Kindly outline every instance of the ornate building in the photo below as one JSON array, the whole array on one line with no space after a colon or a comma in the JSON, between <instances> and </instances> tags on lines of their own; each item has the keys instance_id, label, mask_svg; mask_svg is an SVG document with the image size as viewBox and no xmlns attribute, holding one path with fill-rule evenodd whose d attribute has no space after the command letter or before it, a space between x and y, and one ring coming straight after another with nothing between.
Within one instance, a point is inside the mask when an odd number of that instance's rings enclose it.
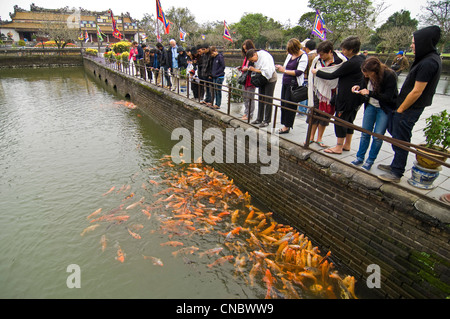
<instances>
[{"instance_id":1,"label":"ornate building","mask_svg":"<svg viewBox=\"0 0 450 319\"><path fill-rule=\"evenodd\" d=\"M10 13L11 21L0 21L0 33L15 41L23 40L30 41L39 41L46 38L45 32L51 25L56 27L66 25L70 28L74 29L78 29L77 37L81 35L85 36L87 32L89 38L87 42L98 42L97 31L97 24L103 35L103 42L116 42L120 40L113 37L112 20L109 11L97 12L89 11L81 8L77 9L67 7L59 9L45 9L31 4L29 12L17 6L14 6L14 13ZM137 24L128 13L118 16L114 16L117 28L127 40L131 41L137 38L138 30ZM74 42L79 39L73 39Z\"/></svg>"}]
</instances>

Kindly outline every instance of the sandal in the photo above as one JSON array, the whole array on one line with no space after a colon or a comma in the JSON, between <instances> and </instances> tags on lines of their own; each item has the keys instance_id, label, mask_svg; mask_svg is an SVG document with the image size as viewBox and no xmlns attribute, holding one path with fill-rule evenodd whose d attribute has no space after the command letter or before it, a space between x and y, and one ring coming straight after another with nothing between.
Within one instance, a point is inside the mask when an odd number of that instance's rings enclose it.
<instances>
[{"instance_id":1,"label":"sandal","mask_svg":"<svg viewBox=\"0 0 450 319\"><path fill-rule=\"evenodd\" d=\"M338 154L338 155L342 154L342 153L337 152L333 150L331 149L333 148L329 148L324 150L325 153L334 154Z\"/></svg>"},{"instance_id":2,"label":"sandal","mask_svg":"<svg viewBox=\"0 0 450 319\"><path fill-rule=\"evenodd\" d=\"M315 143L317 143L320 147L325 148L329 148L329 146L324 144L324 142L322 141L315 141ZM310 142L311 144L311 141Z\"/></svg>"}]
</instances>

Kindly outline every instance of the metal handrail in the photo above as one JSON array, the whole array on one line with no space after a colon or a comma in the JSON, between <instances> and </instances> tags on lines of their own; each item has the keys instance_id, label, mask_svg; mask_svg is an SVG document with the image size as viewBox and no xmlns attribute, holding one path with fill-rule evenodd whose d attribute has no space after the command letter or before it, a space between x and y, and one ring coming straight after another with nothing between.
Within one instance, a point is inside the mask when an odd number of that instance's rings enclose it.
<instances>
[{"instance_id":1,"label":"metal handrail","mask_svg":"<svg viewBox=\"0 0 450 319\"><path fill-rule=\"evenodd\" d=\"M410 143L386 136L375 133L341 119L333 115L331 115L316 108L275 97L261 94L255 92L256 96L255 101L257 101L262 97L267 98L297 106L302 106L308 109L307 113L300 111L296 108L295 110L279 105L273 103L267 103L275 107L275 112L273 112L273 128L275 128L278 108L288 110L300 114L305 114L309 116L308 129L305 143L302 146L309 148L310 135L313 119L319 117L316 115L321 115L320 119L327 122L362 132L371 135L414 154L418 154L428 159L450 168L450 164L423 153L419 150L423 150L429 153L449 158L450 154L427 148L423 146ZM224 84L222 84L220 91L228 93L227 110L226 114L234 117L231 113L231 99L232 89L234 92L239 91L242 95L245 91L242 89ZM199 83L199 92L202 85L206 90L206 85L214 88L215 83L201 79ZM129 73L123 72L129 75L136 76L136 74L127 61L122 64L128 64ZM189 87L190 79L186 77L187 88L186 86L187 98L189 98ZM172 75L172 78L176 78L178 81L183 78L176 75ZM179 85L176 94L180 95ZM247 123L250 124L250 119L248 116ZM123 71L117 66L116 70ZM200 93L199 96L199 102L200 100Z\"/></svg>"}]
</instances>

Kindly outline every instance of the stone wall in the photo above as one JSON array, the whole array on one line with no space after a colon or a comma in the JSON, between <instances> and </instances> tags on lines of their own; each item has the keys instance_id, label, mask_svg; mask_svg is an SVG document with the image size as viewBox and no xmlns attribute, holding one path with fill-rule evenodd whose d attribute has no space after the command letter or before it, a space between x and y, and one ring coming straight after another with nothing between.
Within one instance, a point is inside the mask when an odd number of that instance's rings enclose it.
<instances>
[{"instance_id":1,"label":"stone wall","mask_svg":"<svg viewBox=\"0 0 450 319\"><path fill-rule=\"evenodd\" d=\"M370 289L379 298L445 298L450 296L449 228L450 214L448 205L412 192L396 184L384 183L368 173L332 159L323 154L280 139L279 146L280 161L278 173L270 175L261 175L259 164L214 164L216 168L231 177L241 189L248 192L276 214L310 238L324 252L331 251L335 262L348 268L348 273L353 274L360 284L364 285L371 272L367 272L367 266L375 264L381 267L381 288ZM87 73L102 81L122 95L128 97L144 111L170 131L180 127L188 128L193 137L194 120L202 120L203 130L212 127L224 129L228 127L251 128L246 123L165 90L107 68L85 58L84 63Z\"/></svg>"},{"instance_id":2,"label":"stone wall","mask_svg":"<svg viewBox=\"0 0 450 319\"><path fill-rule=\"evenodd\" d=\"M38 48L34 49L18 49L14 50L8 49L0 49L0 68L26 68L49 67L83 66L83 58L79 49L69 49L69 48L61 50L53 49L41 49Z\"/></svg>"}]
</instances>

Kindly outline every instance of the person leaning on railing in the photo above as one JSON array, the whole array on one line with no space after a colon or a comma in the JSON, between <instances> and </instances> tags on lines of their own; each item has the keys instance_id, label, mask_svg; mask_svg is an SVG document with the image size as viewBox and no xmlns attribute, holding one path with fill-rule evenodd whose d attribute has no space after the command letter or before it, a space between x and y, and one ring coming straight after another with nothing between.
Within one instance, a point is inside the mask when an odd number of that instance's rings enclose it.
<instances>
[{"instance_id":1,"label":"person leaning on railing","mask_svg":"<svg viewBox=\"0 0 450 319\"><path fill-rule=\"evenodd\" d=\"M250 66L248 70L254 73L259 73L266 79L266 83L258 88L258 93L265 96L260 96L258 104L258 110L257 119L250 124L259 124L261 128L268 126L271 121L273 100L273 96L277 80L277 74L275 68L274 60L271 54L263 50L258 51L254 49L247 50L246 56L249 61L254 63L254 66Z\"/></svg>"},{"instance_id":2,"label":"person leaning on railing","mask_svg":"<svg viewBox=\"0 0 450 319\"><path fill-rule=\"evenodd\" d=\"M330 80L333 79L338 79L337 92L335 102L335 116L352 124L362 102L362 97L351 92L352 87L356 85L362 85L363 81L363 76L361 70L361 65L365 58L363 55L358 54L359 52L361 43L358 37L354 36L350 36L344 40L341 44L342 53L349 59L338 69L330 74L320 70L312 70L313 74L315 73L317 77ZM343 151L349 151L351 146L351 142L354 130L335 123L335 134L337 138L337 145L331 148L325 149L324 152L334 154L342 154Z\"/></svg>"},{"instance_id":3,"label":"person leaning on railing","mask_svg":"<svg viewBox=\"0 0 450 319\"><path fill-rule=\"evenodd\" d=\"M394 71L389 68L376 57L369 57L362 64L361 69L364 75L365 79L363 86L353 86L352 92L363 96L365 100L365 107L362 125L363 129L382 135L385 134L390 116L396 109L396 102L398 94L397 83L397 77ZM356 166L362 165L362 169L370 170L374 162L377 157L383 143L383 140L375 136L372 137L372 143L367 160L364 164L365 155L369 147L371 137L368 133L362 132L358 151L355 160L351 163Z\"/></svg>"}]
</instances>

